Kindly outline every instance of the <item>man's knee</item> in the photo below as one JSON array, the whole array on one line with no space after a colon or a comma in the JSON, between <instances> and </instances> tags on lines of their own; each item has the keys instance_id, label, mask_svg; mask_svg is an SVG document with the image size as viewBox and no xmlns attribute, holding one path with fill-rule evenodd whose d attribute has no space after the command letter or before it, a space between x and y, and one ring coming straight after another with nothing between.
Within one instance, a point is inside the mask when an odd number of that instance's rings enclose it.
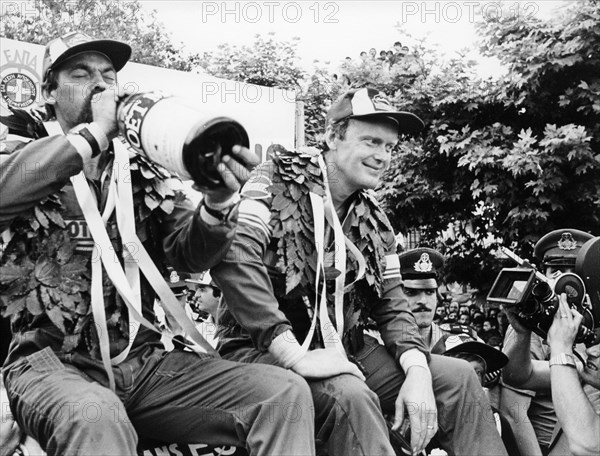
<instances>
[{"instance_id":1,"label":"man's knee","mask_svg":"<svg viewBox=\"0 0 600 456\"><path fill-rule=\"evenodd\" d=\"M96 388L90 388L85 395L76 400L65 402L54 419L65 427L74 430L81 430L87 428L94 429L94 432L104 431L111 434L113 430L120 430L132 426L122 403L119 399L112 391L100 387Z\"/></svg>"},{"instance_id":2,"label":"man's knee","mask_svg":"<svg viewBox=\"0 0 600 456\"><path fill-rule=\"evenodd\" d=\"M345 374L337 377L327 385L326 390L334 399L340 407L346 411L353 410L359 410L364 407L373 407L373 405L379 406L379 400L376 394L367 386L365 382L350 374Z\"/></svg>"}]
</instances>

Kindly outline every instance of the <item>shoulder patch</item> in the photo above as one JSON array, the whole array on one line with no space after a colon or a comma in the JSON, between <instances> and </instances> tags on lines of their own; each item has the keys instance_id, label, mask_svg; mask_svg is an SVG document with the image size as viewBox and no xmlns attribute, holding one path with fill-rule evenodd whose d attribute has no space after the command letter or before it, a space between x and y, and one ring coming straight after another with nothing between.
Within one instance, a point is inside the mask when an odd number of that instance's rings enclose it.
<instances>
[{"instance_id":1,"label":"shoulder patch","mask_svg":"<svg viewBox=\"0 0 600 456\"><path fill-rule=\"evenodd\" d=\"M263 174L258 174L251 177L241 190L241 196L246 198L255 199L264 199L269 198L272 194L268 191L268 187L273 183L270 178Z\"/></svg>"}]
</instances>

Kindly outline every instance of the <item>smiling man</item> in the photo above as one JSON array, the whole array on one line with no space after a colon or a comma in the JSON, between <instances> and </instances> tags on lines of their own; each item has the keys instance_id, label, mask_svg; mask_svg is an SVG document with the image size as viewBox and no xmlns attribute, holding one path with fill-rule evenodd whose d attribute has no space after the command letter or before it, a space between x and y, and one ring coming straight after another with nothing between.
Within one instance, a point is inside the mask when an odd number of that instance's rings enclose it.
<instances>
[{"instance_id":1,"label":"smiling man","mask_svg":"<svg viewBox=\"0 0 600 456\"><path fill-rule=\"evenodd\" d=\"M421 451L438 430L444 446L453 454L501 455L506 453L494 424L483 418L489 406L473 371L465 362L430 354L401 290L401 278L394 233L372 190L379 184L401 135L418 133L424 125L415 114L395 110L385 96L370 88L349 90L333 103L328 113L323 150L311 149L294 153L283 151L257 168L242 191L239 226L227 257L210 272L224 294L219 313L221 336L220 354L227 359L278 365L306 378L313 394L317 437L331 455L395 455L389 441L384 414L393 417L393 430L398 429L406 416L410 422L412 451ZM376 322L385 347L363 332L369 318Z\"/></svg>"}]
</instances>

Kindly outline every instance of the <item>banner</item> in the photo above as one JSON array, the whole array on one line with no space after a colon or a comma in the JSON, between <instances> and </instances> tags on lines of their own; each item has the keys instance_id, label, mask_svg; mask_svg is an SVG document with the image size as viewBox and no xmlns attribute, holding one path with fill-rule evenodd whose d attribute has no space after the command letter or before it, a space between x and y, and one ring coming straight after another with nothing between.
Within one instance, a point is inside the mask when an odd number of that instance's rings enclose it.
<instances>
[{"instance_id":1,"label":"banner","mask_svg":"<svg viewBox=\"0 0 600 456\"><path fill-rule=\"evenodd\" d=\"M295 122L295 92L226 80L207 75L173 70L129 62L118 74L118 85L129 93L135 93L160 90L167 94L184 97L199 110L231 117L241 123L249 134L251 149L264 161L267 157L267 149L272 144L280 144L288 148L294 148ZM34 104L44 104L44 99L41 89L44 46L7 39L0 37L0 108L4 116L8 107L26 108Z\"/></svg>"}]
</instances>

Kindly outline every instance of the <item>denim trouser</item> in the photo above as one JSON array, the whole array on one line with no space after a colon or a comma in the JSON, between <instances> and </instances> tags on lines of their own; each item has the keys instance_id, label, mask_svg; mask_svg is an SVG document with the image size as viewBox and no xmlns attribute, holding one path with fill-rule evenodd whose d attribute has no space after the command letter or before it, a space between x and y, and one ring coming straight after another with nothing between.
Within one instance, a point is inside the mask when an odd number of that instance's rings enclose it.
<instances>
[{"instance_id":1,"label":"denim trouser","mask_svg":"<svg viewBox=\"0 0 600 456\"><path fill-rule=\"evenodd\" d=\"M304 379L291 372L275 366L248 365L178 350L167 352L157 347L147 347L114 368L117 390L116 394L106 387L106 377L101 362L77 354L61 356L62 361L48 348L29 356L5 369L5 382L14 416L23 430L37 439L50 456L91 455L136 455L137 435L168 442L194 443L201 442L211 445L229 445L246 447L251 455L314 455L314 412L309 388Z\"/></svg>"},{"instance_id":2,"label":"denim trouser","mask_svg":"<svg viewBox=\"0 0 600 456\"><path fill-rule=\"evenodd\" d=\"M365 335L365 345L356 356L366 371L366 383L351 375L341 375L323 380L308 382L312 392L315 409L317 440L325 445L329 455L336 456L358 455L371 456L395 455L388 439L388 432L382 414L393 415L395 410L395 400L406 376L395 360L375 338ZM471 456L507 456L506 451L496 427L489 402L471 365L465 361L432 354L429 366L431 371L438 412L439 431L437 435L439 442L450 455ZM273 359L269 353L261 353L249 346L222 355L226 358L244 362L273 363Z\"/></svg>"}]
</instances>

